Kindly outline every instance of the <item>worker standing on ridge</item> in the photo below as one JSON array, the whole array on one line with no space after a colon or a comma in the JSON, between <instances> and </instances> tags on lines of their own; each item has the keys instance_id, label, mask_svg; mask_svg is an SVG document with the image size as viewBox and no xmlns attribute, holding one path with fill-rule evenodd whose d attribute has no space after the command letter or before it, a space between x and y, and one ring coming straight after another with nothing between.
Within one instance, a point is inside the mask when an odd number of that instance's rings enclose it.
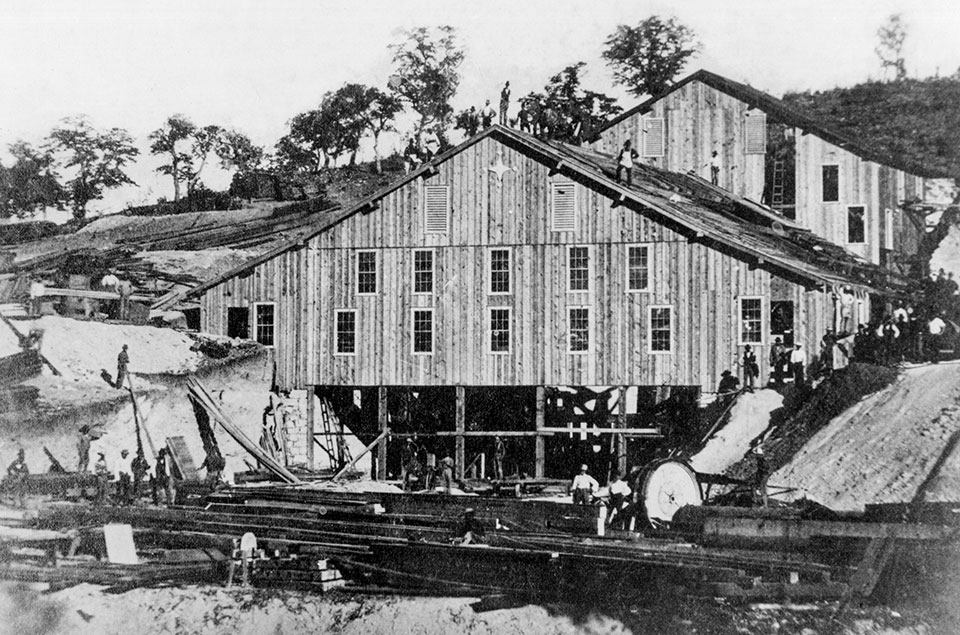
<instances>
[{"instance_id":1,"label":"worker standing on ridge","mask_svg":"<svg viewBox=\"0 0 960 635\"><path fill-rule=\"evenodd\" d=\"M497 115L497 112L491 104L489 99L487 99L480 113L483 128L486 129L493 125L494 120Z\"/></svg>"},{"instance_id":2,"label":"worker standing on ridge","mask_svg":"<svg viewBox=\"0 0 960 635\"><path fill-rule=\"evenodd\" d=\"M7 475L12 479L14 486L14 491L18 500L18 504L20 508L25 508L26 478L29 474L29 470L25 460L25 452L23 448L18 449L17 458L8 466Z\"/></svg>"},{"instance_id":3,"label":"worker standing on ridge","mask_svg":"<svg viewBox=\"0 0 960 635\"><path fill-rule=\"evenodd\" d=\"M807 361L806 351L802 349L801 344L797 343L789 358L791 371L794 378L795 384L798 388L805 385L805 369Z\"/></svg>"},{"instance_id":4,"label":"worker standing on ridge","mask_svg":"<svg viewBox=\"0 0 960 635\"><path fill-rule=\"evenodd\" d=\"M121 351L118 355L117 362L117 375L114 386L118 389L123 389L123 381L127 373L128 363L129 365L128 345L124 344Z\"/></svg>"},{"instance_id":5,"label":"worker standing on ridge","mask_svg":"<svg viewBox=\"0 0 960 635\"><path fill-rule=\"evenodd\" d=\"M510 97L511 93L510 86L510 82L506 81L500 95L499 110L499 121L500 125L507 126L508 124L508 114Z\"/></svg>"},{"instance_id":6,"label":"worker standing on ridge","mask_svg":"<svg viewBox=\"0 0 960 635\"><path fill-rule=\"evenodd\" d=\"M589 505L592 501L593 492L599 489L599 484L593 477L588 474L588 466L585 464L581 464L580 473L575 476L572 482L571 487L573 495L573 503L579 505Z\"/></svg>"},{"instance_id":7,"label":"worker standing on ridge","mask_svg":"<svg viewBox=\"0 0 960 635\"><path fill-rule=\"evenodd\" d=\"M78 437L78 472L83 473L88 471L90 450L92 439L89 425L84 425L80 427Z\"/></svg>"},{"instance_id":8,"label":"worker standing on ridge","mask_svg":"<svg viewBox=\"0 0 960 635\"><path fill-rule=\"evenodd\" d=\"M756 355L752 350L751 345L746 345L742 359L743 370L744 374L744 389L749 392L753 393L755 384L759 371Z\"/></svg>"},{"instance_id":9,"label":"worker standing on ridge","mask_svg":"<svg viewBox=\"0 0 960 635\"><path fill-rule=\"evenodd\" d=\"M632 168L639 155L636 150L632 148L631 142L628 138L624 143L623 147L618 155L617 160L616 179L617 183L621 183L621 176L622 172L626 171L626 182L629 188L632 184Z\"/></svg>"}]
</instances>

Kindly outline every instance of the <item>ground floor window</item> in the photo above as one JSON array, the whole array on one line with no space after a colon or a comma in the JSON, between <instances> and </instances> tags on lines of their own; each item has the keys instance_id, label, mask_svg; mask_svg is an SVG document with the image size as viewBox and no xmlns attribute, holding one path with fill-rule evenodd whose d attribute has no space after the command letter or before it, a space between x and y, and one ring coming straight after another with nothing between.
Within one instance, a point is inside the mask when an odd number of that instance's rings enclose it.
<instances>
[{"instance_id":1,"label":"ground floor window","mask_svg":"<svg viewBox=\"0 0 960 635\"><path fill-rule=\"evenodd\" d=\"M256 341L265 346L274 346L275 342L276 318L276 305L273 303L255 303L255 321L254 328Z\"/></svg>"},{"instance_id":2,"label":"ground floor window","mask_svg":"<svg viewBox=\"0 0 960 635\"><path fill-rule=\"evenodd\" d=\"M762 315L763 304L762 298L756 297L744 297L739 300L740 306L740 319L739 324L740 344L762 344L763 340L762 327L763 322Z\"/></svg>"}]
</instances>

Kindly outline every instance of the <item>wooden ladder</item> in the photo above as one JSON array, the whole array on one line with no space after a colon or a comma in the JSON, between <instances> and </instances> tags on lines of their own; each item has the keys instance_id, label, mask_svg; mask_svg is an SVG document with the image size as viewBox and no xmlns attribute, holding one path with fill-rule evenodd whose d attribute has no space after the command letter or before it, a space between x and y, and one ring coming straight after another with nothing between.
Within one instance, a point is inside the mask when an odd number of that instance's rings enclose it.
<instances>
[{"instance_id":1,"label":"wooden ladder","mask_svg":"<svg viewBox=\"0 0 960 635\"><path fill-rule=\"evenodd\" d=\"M774 159L772 192L771 201L771 207L778 210L784 205L784 188L785 162L781 159Z\"/></svg>"},{"instance_id":2,"label":"wooden ladder","mask_svg":"<svg viewBox=\"0 0 960 635\"><path fill-rule=\"evenodd\" d=\"M322 426L322 430L314 435L315 440L326 453L329 458L331 468L338 470L351 462L352 458L344 436L344 429L329 401L326 397L316 397L319 402L319 412Z\"/></svg>"}]
</instances>

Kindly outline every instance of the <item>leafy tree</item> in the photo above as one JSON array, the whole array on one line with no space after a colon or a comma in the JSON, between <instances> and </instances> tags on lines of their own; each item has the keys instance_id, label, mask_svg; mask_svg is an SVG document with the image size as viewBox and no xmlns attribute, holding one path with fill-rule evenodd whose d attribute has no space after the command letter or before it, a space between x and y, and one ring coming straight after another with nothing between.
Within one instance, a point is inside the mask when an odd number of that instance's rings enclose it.
<instances>
[{"instance_id":1,"label":"leafy tree","mask_svg":"<svg viewBox=\"0 0 960 635\"><path fill-rule=\"evenodd\" d=\"M196 131L196 125L184 115L176 114L168 118L162 127L152 132L148 137L151 141L150 152L156 155L165 155L169 161L157 168L158 172L172 176L174 187L174 202L181 200L180 187L181 182L189 182L193 172L192 157L189 149L184 149L189 140Z\"/></svg>"},{"instance_id":2,"label":"leafy tree","mask_svg":"<svg viewBox=\"0 0 960 635\"><path fill-rule=\"evenodd\" d=\"M264 159L264 151L262 147L254 144L246 134L237 130L224 130L221 136L221 141L217 153L223 168L227 170L234 169L237 173L245 175L253 172L259 168Z\"/></svg>"},{"instance_id":3,"label":"leafy tree","mask_svg":"<svg viewBox=\"0 0 960 635\"><path fill-rule=\"evenodd\" d=\"M618 24L617 30L607 38L602 56L613 70L615 80L627 87L628 91L637 96L659 94L665 91L681 72L689 59L702 49L694 31L672 18L664 19L658 16L652 16L633 27Z\"/></svg>"},{"instance_id":4,"label":"leafy tree","mask_svg":"<svg viewBox=\"0 0 960 635\"><path fill-rule=\"evenodd\" d=\"M532 93L525 99L541 105L536 114L535 128L539 128L539 133L564 142L578 142L590 138L595 127L602 121L619 113L621 109L613 98L601 93L583 90L581 80L586 64L581 61L566 67L548 80L543 93Z\"/></svg>"},{"instance_id":5,"label":"leafy tree","mask_svg":"<svg viewBox=\"0 0 960 635\"><path fill-rule=\"evenodd\" d=\"M403 109L402 102L396 96L388 94L375 87L362 87L363 90L359 97L359 103L362 107L360 117L366 130L372 136L376 170L377 174L382 173L381 157L379 149L379 138L382 133L396 130L393 123L396 117Z\"/></svg>"},{"instance_id":6,"label":"leafy tree","mask_svg":"<svg viewBox=\"0 0 960 635\"><path fill-rule=\"evenodd\" d=\"M187 165L190 169L187 181L188 198L196 188L200 180L200 175L204 168L211 153L220 155L225 130L217 125L207 125L202 127L196 127L191 136L190 154L192 159Z\"/></svg>"},{"instance_id":7,"label":"leafy tree","mask_svg":"<svg viewBox=\"0 0 960 635\"><path fill-rule=\"evenodd\" d=\"M7 218L14 216L22 218L33 215L49 207L63 209L66 194L59 183L55 168L55 159L49 150L39 149L26 142L19 141L9 146L9 152L14 158L14 164L9 168L0 165L0 216Z\"/></svg>"},{"instance_id":8,"label":"leafy tree","mask_svg":"<svg viewBox=\"0 0 960 635\"><path fill-rule=\"evenodd\" d=\"M65 184L75 220L83 223L89 201L101 199L105 190L128 184L136 185L123 170L140 152L133 144L133 139L126 130L114 128L104 131L96 130L84 116L64 119L49 135L49 150L63 154L62 164L72 174Z\"/></svg>"},{"instance_id":9,"label":"leafy tree","mask_svg":"<svg viewBox=\"0 0 960 635\"><path fill-rule=\"evenodd\" d=\"M395 95L408 104L419 116L415 129L414 137L419 147L425 131L432 130L441 139L445 138L453 116L453 109L450 102L456 93L460 82L459 68L465 56L463 49L458 46L455 29L450 26L440 26L432 33L430 29L422 27L405 32L406 39L389 47L394 53L395 73L390 79L389 86Z\"/></svg>"},{"instance_id":10,"label":"leafy tree","mask_svg":"<svg viewBox=\"0 0 960 635\"><path fill-rule=\"evenodd\" d=\"M902 52L905 39L907 35L907 30L902 20L901 14L892 14L884 25L878 29L877 34L880 41L875 51L881 62L881 65L885 72L889 69L893 69L895 81L906 79L906 71L905 62Z\"/></svg>"}]
</instances>

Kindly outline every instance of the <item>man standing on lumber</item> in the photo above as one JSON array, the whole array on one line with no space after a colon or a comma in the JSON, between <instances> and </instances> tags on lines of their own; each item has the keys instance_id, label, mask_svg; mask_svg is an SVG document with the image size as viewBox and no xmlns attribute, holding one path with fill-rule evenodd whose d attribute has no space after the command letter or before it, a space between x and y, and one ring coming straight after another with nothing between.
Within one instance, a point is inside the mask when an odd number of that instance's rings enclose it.
<instances>
[{"instance_id":1,"label":"man standing on lumber","mask_svg":"<svg viewBox=\"0 0 960 635\"><path fill-rule=\"evenodd\" d=\"M588 474L588 466L585 464L581 464L580 473L574 477L571 485L571 489L573 494L573 503L579 505L589 505L592 501L593 492L599 489L599 484L593 477Z\"/></svg>"},{"instance_id":2,"label":"man standing on lumber","mask_svg":"<svg viewBox=\"0 0 960 635\"><path fill-rule=\"evenodd\" d=\"M115 473L117 481L117 502L121 505L126 505L132 503L132 470L130 452L126 449L122 449L120 458L117 462L115 469Z\"/></svg>"},{"instance_id":3,"label":"man standing on lumber","mask_svg":"<svg viewBox=\"0 0 960 635\"><path fill-rule=\"evenodd\" d=\"M88 471L91 442L93 438L91 434L89 425L84 425L79 429L78 442L78 472L83 473Z\"/></svg>"},{"instance_id":4,"label":"man standing on lumber","mask_svg":"<svg viewBox=\"0 0 960 635\"><path fill-rule=\"evenodd\" d=\"M117 375L114 386L118 389L123 389L123 382L126 376L129 362L128 345L124 344L121 351L118 355L117 362L118 367L117 371Z\"/></svg>"},{"instance_id":5,"label":"man standing on lumber","mask_svg":"<svg viewBox=\"0 0 960 635\"><path fill-rule=\"evenodd\" d=\"M25 508L26 478L29 474L29 470L25 460L25 452L23 448L20 448L15 461L11 463L7 470L7 475L11 478L18 501L19 507Z\"/></svg>"}]
</instances>

